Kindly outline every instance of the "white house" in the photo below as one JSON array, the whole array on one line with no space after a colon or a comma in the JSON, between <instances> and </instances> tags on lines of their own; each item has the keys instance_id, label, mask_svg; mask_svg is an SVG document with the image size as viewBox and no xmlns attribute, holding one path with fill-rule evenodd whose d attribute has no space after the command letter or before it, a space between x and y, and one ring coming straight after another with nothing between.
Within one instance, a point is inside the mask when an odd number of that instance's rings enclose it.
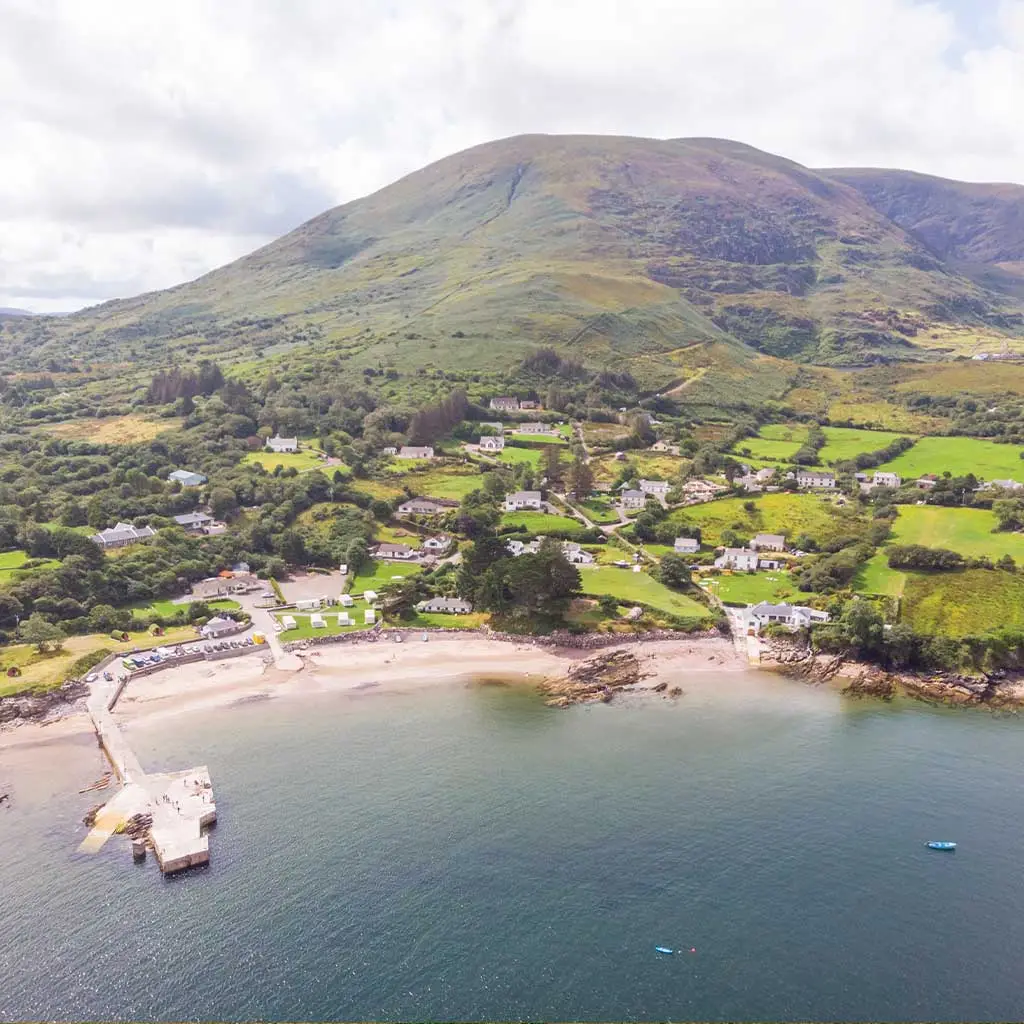
<instances>
[{"instance_id":1,"label":"white house","mask_svg":"<svg viewBox=\"0 0 1024 1024\"><path fill-rule=\"evenodd\" d=\"M541 491L520 491L506 494L504 506L505 511L515 511L527 509L540 511L542 507Z\"/></svg>"},{"instance_id":2,"label":"white house","mask_svg":"<svg viewBox=\"0 0 1024 1024\"><path fill-rule=\"evenodd\" d=\"M620 500L623 508L628 509L641 509L645 506L647 495L642 491L634 489L627 489L622 492Z\"/></svg>"},{"instance_id":3,"label":"white house","mask_svg":"<svg viewBox=\"0 0 1024 1024\"><path fill-rule=\"evenodd\" d=\"M173 517L175 523L180 526L188 532L197 533L203 533L206 527L213 523L213 519L210 515L200 512L191 512L181 515L177 515Z\"/></svg>"},{"instance_id":4,"label":"white house","mask_svg":"<svg viewBox=\"0 0 1024 1024\"><path fill-rule=\"evenodd\" d=\"M374 554L376 558L386 559L405 560L415 559L418 556L416 550L407 545L396 543L381 543L377 548Z\"/></svg>"},{"instance_id":5,"label":"white house","mask_svg":"<svg viewBox=\"0 0 1024 1024\"><path fill-rule=\"evenodd\" d=\"M1020 490L1024 485L1012 479L997 479L985 483L980 489L984 490L995 489L999 489L1013 491Z\"/></svg>"},{"instance_id":6,"label":"white house","mask_svg":"<svg viewBox=\"0 0 1024 1024\"><path fill-rule=\"evenodd\" d=\"M208 478L205 475L185 470L175 470L168 475L168 482L178 482L184 487L196 487L206 483Z\"/></svg>"},{"instance_id":7,"label":"white house","mask_svg":"<svg viewBox=\"0 0 1024 1024\"><path fill-rule=\"evenodd\" d=\"M803 488L824 489L835 488L836 480L834 473L812 470L801 469L796 472L795 477L798 487Z\"/></svg>"},{"instance_id":8,"label":"white house","mask_svg":"<svg viewBox=\"0 0 1024 1024\"><path fill-rule=\"evenodd\" d=\"M338 615L338 626L349 626L354 624L352 619L348 612L340 612Z\"/></svg>"},{"instance_id":9,"label":"white house","mask_svg":"<svg viewBox=\"0 0 1024 1024\"><path fill-rule=\"evenodd\" d=\"M298 449L298 443L297 438L286 438L279 436L267 439L266 448L276 453L285 453L296 452Z\"/></svg>"},{"instance_id":10,"label":"white house","mask_svg":"<svg viewBox=\"0 0 1024 1024\"><path fill-rule=\"evenodd\" d=\"M434 449L430 446L403 446L398 450L397 457L401 459L424 460L429 460L434 458Z\"/></svg>"},{"instance_id":11,"label":"white house","mask_svg":"<svg viewBox=\"0 0 1024 1024\"><path fill-rule=\"evenodd\" d=\"M409 515L413 514L426 515L436 515L449 511L452 506L431 498L413 498L397 507L397 512L401 515Z\"/></svg>"},{"instance_id":12,"label":"white house","mask_svg":"<svg viewBox=\"0 0 1024 1024\"><path fill-rule=\"evenodd\" d=\"M481 451L502 451L505 446L505 437L500 435L498 436L482 436L479 438L478 445Z\"/></svg>"},{"instance_id":13,"label":"white house","mask_svg":"<svg viewBox=\"0 0 1024 1024\"><path fill-rule=\"evenodd\" d=\"M551 425L539 422L524 422L514 428L514 433L518 434L537 435L542 435L549 436L558 433Z\"/></svg>"},{"instance_id":14,"label":"white house","mask_svg":"<svg viewBox=\"0 0 1024 1024\"><path fill-rule=\"evenodd\" d=\"M663 498L668 492L671 486L667 481L639 479L638 483L638 487L644 494L648 494Z\"/></svg>"},{"instance_id":15,"label":"white house","mask_svg":"<svg viewBox=\"0 0 1024 1024\"><path fill-rule=\"evenodd\" d=\"M472 612L472 605L468 602L458 598L434 597L427 600L422 601L416 605L416 610L421 612L453 614L468 614Z\"/></svg>"},{"instance_id":16,"label":"white house","mask_svg":"<svg viewBox=\"0 0 1024 1024\"><path fill-rule=\"evenodd\" d=\"M104 550L125 547L152 538L157 532L148 526L138 528L131 524L119 522L113 527L106 529L88 538Z\"/></svg>"},{"instance_id":17,"label":"white house","mask_svg":"<svg viewBox=\"0 0 1024 1024\"><path fill-rule=\"evenodd\" d=\"M874 487L898 488L901 484L901 478L897 473L891 472L875 471L872 481Z\"/></svg>"},{"instance_id":18,"label":"white house","mask_svg":"<svg viewBox=\"0 0 1024 1024\"><path fill-rule=\"evenodd\" d=\"M803 606L795 606L787 604L772 605L766 601L748 608L748 614L758 629L769 624L780 624L792 629L805 628L814 623L826 622L830 619L827 613Z\"/></svg>"},{"instance_id":19,"label":"white house","mask_svg":"<svg viewBox=\"0 0 1024 1024\"><path fill-rule=\"evenodd\" d=\"M727 568L742 571L752 571L758 568L759 555L756 551L746 548L725 548L723 554L715 559L714 565L718 568Z\"/></svg>"},{"instance_id":20,"label":"white house","mask_svg":"<svg viewBox=\"0 0 1024 1024\"><path fill-rule=\"evenodd\" d=\"M368 603L372 603L376 601L378 597L377 592L368 589L364 591L363 596L364 600Z\"/></svg>"},{"instance_id":21,"label":"white house","mask_svg":"<svg viewBox=\"0 0 1024 1024\"><path fill-rule=\"evenodd\" d=\"M393 446L387 446L382 449L382 455L387 456L396 456L398 451L397 447Z\"/></svg>"},{"instance_id":22,"label":"white house","mask_svg":"<svg viewBox=\"0 0 1024 1024\"><path fill-rule=\"evenodd\" d=\"M523 554L537 553L540 543L539 539L528 542L516 539L511 539L506 544L506 548L513 557L518 557Z\"/></svg>"},{"instance_id":23,"label":"white house","mask_svg":"<svg viewBox=\"0 0 1024 1024\"><path fill-rule=\"evenodd\" d=\"M696 554L699 550L700 545L698 540L693 538L679 537L674 539L674 551L678 554Z\"/></svg>"},{"instance_id":24,"label":"white house","mask_svg":"<svg viewBox=\"0 0 1024 1024\"><path fill-rule=\"evenodd\" d=\"M493 410L505 412L512 411L518 411L520 407L518 399L514 397L503 396L490 399L489 408Z\"/></svg>"},{"instance_id":25,"label":"white house","mask_svg":"<svg viewBox=\"0 0 1024 1024\"><path fill-rule=\"evenodd\" d=\"M422 545L425 550L437 554L442 553L448 550L452 544L452 538L445 535L438 535L428 538Z\"/></svg>"},{"instance_id":26,"label":"white house","mask_svg":"<svg viewBox=\"0 0 1024 1024\"><path fill-rule=\"evenodd\" d=\"M701 502L710 500L728 488L702 479L686 481L682 488L682 492L688 500Z\"/></svg>"},{"instance_id":27,"label":"white house","mask_svg":"<svg viewBox=\"0 0 1024 1024\"><path fill-rule=\"evenodd\" d=\"M754 537L750 543L750 547L757 550L784 551L786 547L785 536L763 533L759 533Z\"/></svg>"},{"instance_id":28,"label":"white house","mask_svg":"<svg viewBox=\"0 0 1024 1024\"><path fill-rule=\"evenodd\" d=\"M201 635L209 639L213 639L236 632L239 624L234 620L216 616L209 620L200 630Z\"/></svg>"},{"instance_id":29,"label":"white house","mask_svg":"<svg viewBox=\"0 0 1024 1024\"><path fill-rule=\"evenodd\" d=\"M563 553L568 561L573 564L581 564L586 565L593 564L595 560L593 555L586 551L578 544L571 542L564 542L562 546Z\"/></svg>"}]
</instances>

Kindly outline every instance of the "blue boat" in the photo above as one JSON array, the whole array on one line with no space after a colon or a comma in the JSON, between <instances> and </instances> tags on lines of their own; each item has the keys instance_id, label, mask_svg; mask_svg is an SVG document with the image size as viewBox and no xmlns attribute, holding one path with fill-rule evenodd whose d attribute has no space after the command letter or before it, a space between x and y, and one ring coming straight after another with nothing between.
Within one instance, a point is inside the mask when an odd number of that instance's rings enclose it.
<instances>
[{"instance_id":1,"label":"blue boat","mask_svg":"<svg viewBox=\"0 0 1024 1024\"><path fill-rule=\"evenodd\" d=\"M956 842L944 841L930 841L925 844L928 848L935 850L948 851L955 850L957 846Z\"/></svg>"},{"instance_id":2,"label":"blue boat","mask_svg":"<svg viewBox=\"0 0 1024 1024\"><path fill-rule=\"evenodd\" d=\"M661 946L656 946L655 948L656 952L664 954L673 954L674 950L670 948Z\"/></svg>"}]
</instances>

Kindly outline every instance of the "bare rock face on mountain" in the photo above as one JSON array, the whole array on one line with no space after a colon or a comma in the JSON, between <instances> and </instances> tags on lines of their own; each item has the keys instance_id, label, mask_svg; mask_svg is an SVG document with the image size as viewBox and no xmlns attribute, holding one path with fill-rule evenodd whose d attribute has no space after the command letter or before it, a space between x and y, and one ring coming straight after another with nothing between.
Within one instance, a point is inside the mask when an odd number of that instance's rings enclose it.
<instances>
[{"instance_id":1,"label":"bare rock face on mountain","mask_svg":"<svg viewBox=\"0 0 1024 1024\"><path fill-rule=\"evenodd\" d=\"M159 365L198 353L248 359L281 344L300 356L305 346L316 345L356 369L380 364L464 370L508 369L538 344L551 345L596 369L624 365L645 385L661 389L700 372L753 379L767 398L779 358L845 365L918 358L950 324L1019 332L1024 303L1014 284L1021 251L1020 190L1005 186L968 186L894 172L816 171L744 145L723 140L529 135L493 142L450 156L366 197L328 211L254 253L192 282L161 292L110 302L68 318L6 319L0 329L0 356L5 366L36 369L91 360Z\"/></svg>"}]
</instances>

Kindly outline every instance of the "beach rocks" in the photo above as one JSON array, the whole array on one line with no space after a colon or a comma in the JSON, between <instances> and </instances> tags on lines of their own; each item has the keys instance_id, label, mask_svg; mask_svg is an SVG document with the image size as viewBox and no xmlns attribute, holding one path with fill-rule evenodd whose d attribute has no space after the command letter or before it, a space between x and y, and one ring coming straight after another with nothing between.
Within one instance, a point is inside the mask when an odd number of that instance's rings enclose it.
<instances>
[{"instance_id":1,"label":"beach rocks","mask_svg":"<svg viewBox=\"0 0 1024 1024\"><path fill-rule=\"evenodd\" d=\"M38 720L60 716L81 709L77 706L87 696L89 689L87 684L79 680L69 680L56 689L43 692L27 691L0 698L0 724L11 723L19 719Z\"/></svg>"},{"instance_id":2,"label":"beach rocks","mask_svg":"<svg viewBox=\"0 0 1024 1024\"><path fill-rule=\"evenodd\" d=\"M546 679L540 686L541 692L549 696L549 706L566 707L576 703L607 702L612 700L616 692L639 683L645 676L636 655L631 652L620 649L602 653L573 664L563 676Z\"/></svg>"}]
</instances>

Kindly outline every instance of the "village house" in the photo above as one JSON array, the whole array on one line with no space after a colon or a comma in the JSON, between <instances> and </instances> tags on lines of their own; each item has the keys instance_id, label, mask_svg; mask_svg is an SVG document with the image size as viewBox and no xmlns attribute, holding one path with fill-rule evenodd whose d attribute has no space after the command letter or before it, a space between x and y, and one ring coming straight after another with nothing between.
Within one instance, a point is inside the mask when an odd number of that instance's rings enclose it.
<instances>
[{"instance_id":1,"label":"village house","mask_svg":"<svg viewBox=\"0 0 1024 1024\"><path fill-rule=\"evenodd\" d=\"M276 453L293 453L298 451L298 442L296 437L286 438L279 436L267 439L266 448Z\"/></svg>"},{"instance_id":2,"label":"village house","mask_svg":"<svg viewBox=\"0 0 1024 1024\"><path fill-rule=\"evenodd\" d=\"M428 538L422 545L423 549L433 554L439 554L448 550L452 545L452 538L445 535L438 535Z\"/></svg>"},{"instance_id":3,"label":"village house","mask_svg":"<svg viewBox=\"0 0 1024 1024\"><path fill-rule=\"evenodd\" d=\"M691 501L701 502L710 500L728 489L724 486L702 479L694 479L686 482L681 489L685 498Z\"/></svg>"},{"instance_id":4,"label":"village house","mask_svg":"<svg viewBox=\"0 0 1024 1024\"><path fill-rule=\"evenodd\" d=\"M489 408L496 411L507 412L519 410L520 404L517 398L509 396L503 396L490 399Z\"/></svg>"},{"instance_id":5,"label":"village house","mask_svg":"<svg viewBox=\"0 0 1024 1024\"><path fill-rule=\"evenodd\" d=\"M679 446L662 440L658 440L651 445L649 450L653 452L666 452L675 455L679 455L680 451Z\"/></svg>"},{"instance_id":6,"label":"village house","mask_svg":"<svg viewBox=\"0 0 1024 1024\"><path fill-rule=\"evenodd\" d=\"M399 515L438 515L449 511L455 506L433 498L413 498L398 506L397 511Z\"/></svg>"},{"instance_id":7,"label":"village house","mask_svg":"<svg viewBox=\"0 0 1024 1024\"><path fill-rule=\"evenodd\" d=\"M185 470L175 470L168 475L168 482L178 482L184 487L196 487L206 483L208 478L205 475Z\"/></svg>"},{"instance_id":8,"label":"village house","mask_svg":"<svg viewBox=\"0 0 1024 1024\"><path fill-rule=\"evenodd\" d=\"M396 456L398 451L397 447L393 446L387 446L382 449L381 454L385 456L391 457Z\"/></svg>"},{"instance_id":9,"label":"village house","mask_svg":"<svg viewBox=\"0 0 1024 1024\"><path fill-rule=\"evenodd\" d=\"M813 623L827 622L829 618L828 613L807 607L784 604L773 605L766 601L748 608L748 614L758 630L766 625L779 624L792 629L807 628Z\"/></svg>"},{"instance_id":10,"label":"village house","mask_svg":"<svg viewBox=\"0 0 1024 1024\"><path fill-rule=\"evenodd\" d=\"M209 526L213 524L214 520L210 515L200 512L192 512L180 515L176 515L172 518L176 524L191 533L200 534L204 533Z\"/></svg>"},{"instance_id":11,"label":"village house","mask_svg":"<svg viewBox=\"0 0 1024 1024\"><path fill-rule=\"evenodd\" d=\"M232 634L238 631L239 623L234 620L218 616L209 619L205 625L201 627L200 632L206 639L215 639L223 636Z\"/></svg>"},{"instance_id":12,"label":"village house","mask_svg":"<svg viewBox=\"0 0 1024 1024\"><path fill-rule=\"evenodd\" d=\"M397 457L401 459L422 460L429 460L434 458L434 449L430 446L403 446L398 450Z\"/></svg>"},{"instance_id":13,"label":"village house","mask_svg":"<svg viewBox=\"0 0 1024 1024\"><path fill-rule=\"evenodd\" d=\"M836 479L834 473L821 471L800 469L796 472L795 477L798 487L805 489L830 489L836 487Z\"/></svg>"},{"instance_id":14,"label":"village house","mask_svg":"<svg viewBox=\"0 0 1024 1024\"><path fill-rule=\"evenodd\" d=\"M776 551L780 552L785 550L786 545L784 536L762 533L758 533L750 543L750 547L756 550L761 550Z\"/></svg>"},{"instance_id":15,"label":"village house","mask_svg":"<svg viewBox=\"0 0 1024 1024\"><path fill-rule=\"evenodd\" d=\"M620 499L621 504L624 509L643 509L646 503L647 495L642 491L634 489L627 489L622 491Z\"/></svg>"},{"instance_id":16,"label":"village house","mask_svg":"<svg viewBox=\"0 0 1024 1024\"><path fill-rule=\"evenodd\" d=\"M502 451L505 446L505 441L504 436L482 436L479 438L478 445L481 451Z\"/></svg>"},{"instance_id":17,"label":"village house","mask_svg":"<svg viewBox=\"0 0 1024 1024\"><path fill-rule=\"evenodd\" d=\"M640 479L638 482L638 488L641 492L661 498L665 497L670 489L670 485L667 481Z\"/></svg>"},{"instance_id":18,"label":"village house","mask_svg":"<svg viewBox=\"0 0 1024 1024\"><path fill-rule=\"evenodd\" d=\"M149 539L156 536L156 531L148 526L138 528L131 524L119 522L114 527L106 529L94 535L90 536L90 540L104 550L126 547Z\"/></svg>"},{"instance_id":19,"label":"village house","mask_svg":"<svg viewBox=\"0 0 1024 1024\"><path fill-rule=\"evenodd\" d=\"M520 410L525 411L536 411L542 409L541 403L533 400L522 400L519 405Z\"/></svg>"},{"instance_id":20,"label":"village house","mask_svg":"<svg viewBox=\"0 0 1024 1024\"><path fill-rule=\"evenodd\" d=\"M417 551L407 545L396 543L382 543L377 548L373 556L382 559L410 560L418 557Z\"/></svg>"},{"instance_id":21,"label":"village house","mask_svg":"<svg viewBox=\"0 0 1024 1024\"><path fill-rule=\"evenodd\" d=\"M901 484L901 477L894 472L876 471L873 476L872 483L874 487L898 488Z\"/></svg>"},{"instance_id":22,"label":"village house","mask_svg":"<svg viewBox=\"0 0 1024 1024\"><path fill-rule=\"evenodd\" d=\"M525 422L513 428L513 432L516 434L552 436L557 433L554 427L548 424L537 422Z\"/></svg>"},{"instance_id":23,"label":"village house","mask_svg":"<svg viewBox=\"0 0 1024 1024\"><path fill-rule=\"evenodd\" d=\"M759 557L756 551L746 548L725 548L723 554L715 559L714 564L715 568L727 568L740 571L755 571L758 567Z\"/></svg>"},{"instance_id":24,"label":"village house","mask_svg":"<svg viewBox=\"0 0 1024 1024\"><path fill-rule=\"evenodd\" d=\"M567 541L563 543L562 547L563 553L570 563L579 565L582 564L588 565L593 564L595 560L593 555L583 549L579 544Z\"/></svg>"},{"instance_id":25,"label":"village house","mask_svg":"<svg viewBox=\"0 0 1024 1024\"><path fill-rule=\"evenodd\" d=\"M680 537L675 538L673 546L675 553L680 554L696 554L699 550L700 545L698 540L694 538Z\"/></svg>"},{"instance_id":26,"label":"village house","mask_svg":"<svg viewBox=\"0 0 1024 1024\"><path fill-rule=\"evenodd\" d=\"M925 490L930 490L934 488L937 482L938 477L934 474L926 474L915 480L915 485L918 489Z\"/></svg>"},{"instance_id":27,"label":"village house","mask_svg":"<svg viewBox=\"0 0 1024 1024\"><path fill-rule=\"evenodd\" d=\"M415 606L418 612L450 614L468 614L472 612L472 605L468 602L459 598L439 597L434 597L420 602Z\"/></svg>"},{"instance_id":28,"label":"village house","mask_svg":"<svg viewBox=\"0 0 1024 1024\"><path fill-rule=\"evenodd\" d=\"M541 491L519 491L506 494L504 506L505 511L534 510L540 511L542 507Z\"/></svg>"},{"instance_id":29,"label":"village house","mask_svg":"<svg viewBox=\"0 0 1024 1024\"><path fill-rule=\"evenodd\" d=\"M526 542L516 539L511 539L506 544L506 548L513 557L518 557L523 554L535 554L539 549L540 540L536 539L530 542Z\"/></svg>"}]
</instances>

